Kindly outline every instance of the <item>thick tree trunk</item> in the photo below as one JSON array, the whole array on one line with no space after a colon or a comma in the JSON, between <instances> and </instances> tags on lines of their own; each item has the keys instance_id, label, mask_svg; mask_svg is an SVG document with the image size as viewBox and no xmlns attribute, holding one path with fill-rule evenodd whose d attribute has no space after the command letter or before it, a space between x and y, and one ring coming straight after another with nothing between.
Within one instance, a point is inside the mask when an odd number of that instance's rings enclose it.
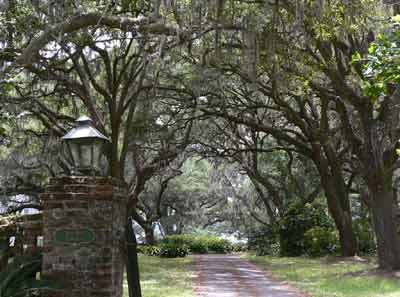
<instances>
[{"instance_id":1,"label":"thick tree trunk","mask_svg":"<svg viewBox=\"0 0 400 297\"><path fill-rule=\"evenodd\" d=\"M358 250L358 243L353 229L352 220L351 216L349 212L345 212L342 217L342 223L337 225L339 233L339 237L341 246L341 252L342 256L349 257L355 256L357 254Z\"/></svg>"},{"instance_id":2,"label":"thick tree trunk","mask_svg":"<svg viewBox=\"0 0 400 297\"><path fill-rule=\"evenodd\" d=\"M137 253L137 243L135 235L132 226L132 220L128 218L125 230L126 240L126 248L127 246L126 255L126 264L127 278L129 293L129 297L142 297L141 291L139 269Z\"/></svg>"},{"instance_id":3,"label":"thick tree trunk","mask_svg":"<svg viewBox=\"0 0 400 297\"><path fill-rule=\"evenodd\" d=\"M341 255L347 257L355 256L358 251L358 244L352 222L350 203L348 194L345 189L345 185L343 181L339 184L334 182L335 178L325 173L321 175L321 182L327 199L328 209L330 214L333 219L339 234L339 238L341 246ZM338 180L337 176L335 180Z\"/></svg>"},{"instance_id":4,"label":"thick tree trunk","mask_svg":"<svg viewBox=\"0 0 400 297\"><path fill-rule=\"evenodd\" d=\"M388 105L388 111L390 108L391 114L387 115L383 123L380 119L376 120L371 119L367 112L362 113L363 117L364 135L365 142L363 143L360 160L364 168L365 173L364 178L369 191L372 216L377 243L377 250L379 267L384 270L390 271L400 269L400 236L397 229L396 217L398 208L397 201L395 198L393 186L393 172L398 156L395 149L396 149L398 141L397 137L392 138L398 125L399 112L398 101L400 100L396 91L393 103ZM372 113L372 104L370 104L368 112Z\"/></svg>"},{"instance_id":5,"label":"thick tree trunk","mask_svg":"<svg viewBox=\"0 0 400 297\"><path fill-rule=\"evenodd\" d=\"M369 183L368 187L370 191L374 226L377 240L377 247L379 267L385 270L396 270L400 269L400 237L397 231L396 216L397 205L395 203L394 193L392 187L391 180L386 180L377 180L373 183Z\"/></svg>"},{"instance_id":6,"label":"thick tree trunk","mask_svg":"<svg viewBox=\"0 0 400 297\"><path fill-rule=\"evenodd\" d=\"M345 182L341 165L341 161L329 143L325 143L324 146L313 144L313 160L319 172L322 186L324 190L327 201L329 213L333 219L339 234L339 238L341 246L341 255L348 257L355 256L358 251L358 245L353 226L348 190Z\"/></svg>"},{"instance_id":7,"label":"thick tree trunk","mask_svg":"<svg viewBox=\"0 0 400 297\"><path fill-rule=\"evenodd\" d=\"M339 238L341 246L341 252L342 256L349 257L356 255L358 248L357 240L354 232L351 215L350 208L344 209L340 206L337 199L332 197L332 193L326 193L327 198L328 202L328 209L334 221L339 234Z\"/></svg>"}]
</instances>

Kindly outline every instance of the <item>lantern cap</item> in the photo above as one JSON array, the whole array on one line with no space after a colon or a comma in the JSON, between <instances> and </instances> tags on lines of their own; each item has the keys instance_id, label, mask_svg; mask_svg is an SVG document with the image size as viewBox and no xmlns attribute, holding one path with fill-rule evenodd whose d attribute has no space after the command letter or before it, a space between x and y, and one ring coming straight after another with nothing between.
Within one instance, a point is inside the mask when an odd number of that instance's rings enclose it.
<instances>
[{"instance_id":1,"label":"lantern cap","mask_svg":"<svg viewBox=\"0 0 400 297\"><path fill-rule=\"evenodd\" d=\"M87 116L80 116L79 118L74 121L77 122L79 124L89 123L92 124L93 122L93 120Z\"/></svg>"},{"instance_id":2,"label":"lantern cap","mask_svg":"<svg viewBox=\"0 0 400 297\"><path fill-rule=\"evenodd\" d=\"M78 125L70 131L64 136L61 138L64 140L68 140L86 138L94 138L101 139L107 141L109 141L109 139L93 126L93 122L92 119L86 116L80 116L76 121Z\"/></svg>"}]
</instances>

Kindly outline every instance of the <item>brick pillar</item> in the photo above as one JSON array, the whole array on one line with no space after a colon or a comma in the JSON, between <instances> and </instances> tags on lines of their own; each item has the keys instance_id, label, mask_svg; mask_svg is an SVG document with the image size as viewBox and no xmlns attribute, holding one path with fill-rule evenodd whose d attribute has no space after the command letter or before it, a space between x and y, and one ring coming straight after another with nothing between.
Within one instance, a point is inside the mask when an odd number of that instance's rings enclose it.
<instances>
[{"instance_id":1,"label":"brick pillar","mask_svg":"<svg viewBox=\"0 0 400 297\"><path fill-rule=\"evenodd\" d=\"M124 228L127 194L125 184L118 180L112 178L98 177L61 177L52 179L45 192L41 197L43 204L43 233L44 239L42 272L44 278L63 282L65 290L53 292L49 292L48 296L79 297L122 297L123 273L124 269L121 249L121 244L124 239Z\"/></svg>"}]
</instances>

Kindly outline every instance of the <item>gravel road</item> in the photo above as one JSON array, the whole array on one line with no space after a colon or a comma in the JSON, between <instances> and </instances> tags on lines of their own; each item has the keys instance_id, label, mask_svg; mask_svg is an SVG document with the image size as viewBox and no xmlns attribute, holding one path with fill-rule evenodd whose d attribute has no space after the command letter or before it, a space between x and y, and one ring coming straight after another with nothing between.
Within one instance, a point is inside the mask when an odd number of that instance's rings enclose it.
<instances>
[{"instance_id":1,"label":"gravel road","mask_svg":"<svg viewBox=\"0 0 400 297\"><path fill-rule=\"evenodd\" d=\"M268 278L263 271L259 269L253 264L234 255L198 255L195 259L197 274L197 281L196 292L198 297L305 297L283 283Z\"/></svg>"}]
</instances>

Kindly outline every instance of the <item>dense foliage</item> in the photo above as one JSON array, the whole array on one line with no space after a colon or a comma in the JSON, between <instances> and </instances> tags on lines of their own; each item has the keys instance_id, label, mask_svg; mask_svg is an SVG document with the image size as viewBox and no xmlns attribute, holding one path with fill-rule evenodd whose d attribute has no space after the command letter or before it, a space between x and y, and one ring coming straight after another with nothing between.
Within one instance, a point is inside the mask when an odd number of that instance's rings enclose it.
<instances>
[{"instance_id":1,"label":"dense foliage","mask_svg":"<svg viewBox=\"0 0 400 297\"><path fill-rule=\"evenodd\" d=\"M399 27L398 6L378 0L217 1L92 1L44 1L8 0L0 4L0 167L1 204L5 212L18 213L29 206L41 210L39 195L50 176L71 173L71 163L62 154L61 136L73 127L75 119L82 114L90 115L97 129L112 140L105 152L103 173L128 183L126 262L130 297L140 297L137 258L130 246L135 245L131 220L135 220L141 227L149 244L155 243L155 226L160 226L163 235L179 234L200 228L244 238L257 230L266 230L272 235L257 242L261 253L279 253L283 255L319 255L339 251L344 256L353 256L360 252L376 251L381 269L395 270L400 268L400 236L398 232L398 194L400 118ZM156 248L146 248L145 253L178 256L190 252L228 252L231 248L226 241L177 235L166 239ZM15 200L19 194L27 198L23 204Z\"/></svg>"},{"instance_id":2,"label":"dense foliage","mask_svg":"<svg viewBox=\"0 0 400 297\"><path fill-rule=\"evenodd\" d=\"M314 257L318 256L322 256L330 254L335 254L338 250L340 248L339 243L337 231L333 228L321 227L313 227L304 233L304 249L307 254Z\"/></svg>"},{"instance_id":3,"label":"dense foliage","mask_svg":"<svg viewBox=\"0 0 400 297\"><path fill-rule=\"evenodd\" d=\"M302 204L296 203L291 205L282 217L281 221L279 223L279 230L280 254L283 256L299 256L308 252L313 253L315 252L309 249L316 248L312 245L307 245L307 240L314 242L314 238L319 241L323 241L323 234L319 234L317 230L329 230L326 232L331 232L333 229L332 222L328 216L325 207L319 203L307 204ZM323 246L321 246L321 254L322 250Z\"/></svg>"}]
</instances>

